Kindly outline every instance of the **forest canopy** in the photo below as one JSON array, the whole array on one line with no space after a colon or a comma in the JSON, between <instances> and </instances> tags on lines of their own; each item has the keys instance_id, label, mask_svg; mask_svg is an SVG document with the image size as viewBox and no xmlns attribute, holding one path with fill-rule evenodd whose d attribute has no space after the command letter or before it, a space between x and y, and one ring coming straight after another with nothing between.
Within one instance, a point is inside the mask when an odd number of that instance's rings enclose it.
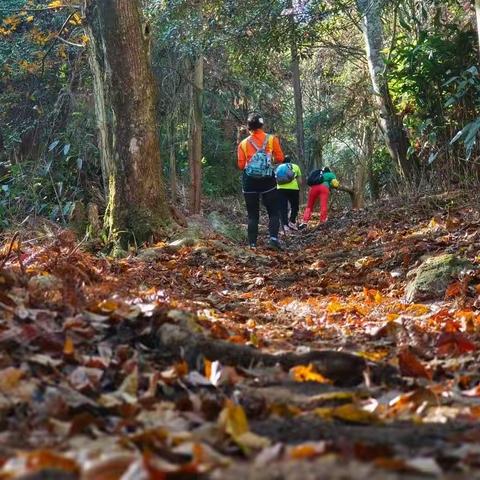
<instances>
[{"instance_id":1,"label":"forest canopy","mask_svg":"<svg viewBox=\"0 0 480 480\"><path fill-rule=\"evenodd\" d=\"M258 110L266 117L267 127L280 136L284 150L295 157L306 172L321 164L333 166L346 185L353 187L360 203L401 192L405 185L436 191L476 180L479 82L476 16L473 1L404 0L371 2L358 0L266 1L252 2L234 1L144 0L142 24L155 84L155 125L159 135L162 172L169 198L193 211L200 211L200 198L236 195L240 189L235 163L235 150L249 111ZM107 183L95 110L95 82L89 57L95 2L89 1L81 8L71 1L9 0L0 8L0 104L0 164L1 182L0 217L4 227L31 214L67 224L77 203L96 203L101 213L107 209Z\"/></svg>"}]
</instances>

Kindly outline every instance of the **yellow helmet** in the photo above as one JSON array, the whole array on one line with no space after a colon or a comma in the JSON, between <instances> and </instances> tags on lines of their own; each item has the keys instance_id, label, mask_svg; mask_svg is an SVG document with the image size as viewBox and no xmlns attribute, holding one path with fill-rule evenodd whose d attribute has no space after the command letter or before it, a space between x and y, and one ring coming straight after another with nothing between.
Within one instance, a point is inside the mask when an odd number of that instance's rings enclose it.
<instances>
[{"instance_id":1,"label":"yellow helmet","mask_svg":"<svg viewBox=\"0 0 480 480\"><path fill-rule=\"evenodd\" d=\"M332 187L334 188L338 188L340 184L338 180L337 179L333 179L331 182Z\"/></svg>"}]
</instances>

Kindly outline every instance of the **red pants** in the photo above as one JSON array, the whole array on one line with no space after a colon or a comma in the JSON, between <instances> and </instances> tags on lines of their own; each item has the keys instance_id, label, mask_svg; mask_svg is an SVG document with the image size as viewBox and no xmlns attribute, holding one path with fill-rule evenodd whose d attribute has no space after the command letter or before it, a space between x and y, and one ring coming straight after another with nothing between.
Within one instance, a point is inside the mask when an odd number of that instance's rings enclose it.
<instances>
[{"instance_id":1,"label":"red pants","mask_svg":"<svg viewBox=\"0 0 480 480\"><path fill-rule=\"evenodd\" d=\"M308 222L311 217L313 208L314 208L317 198L321 199L320 200L320 221L325 222L328 217L328 204L330 189L325 185L321 184L312 186L309 191L307 203L303 218L304 222Z\"/></svg>"}]
</instances>

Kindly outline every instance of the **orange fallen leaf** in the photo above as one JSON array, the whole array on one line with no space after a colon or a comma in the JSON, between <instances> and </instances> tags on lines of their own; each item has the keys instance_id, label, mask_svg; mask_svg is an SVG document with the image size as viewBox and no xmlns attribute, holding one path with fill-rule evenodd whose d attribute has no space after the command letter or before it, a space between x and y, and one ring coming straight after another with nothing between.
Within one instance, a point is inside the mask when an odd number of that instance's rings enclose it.
<instances>
[{"instance_id":1,"label":"orange fallen leaf","mask_svg":"<svg viewBox=\"0 0 480 480\"><path fill-rule=\"evenodd\" d=\"M212 368L212 362L209 360L205 358L204 361L204 376L209 379L211 378Z\"/></svg>"},{"instance_id":2,"label":"orange fallen leaf","mask_svg":"<svg viewBox=\"0 0 480 480\"><path fill-rule=\"evenodd\" d=\"M380 361L384 359L388 356L389 352L387 349L380 349L382 350L357 352L358 355L368 360L375 361Z\"/></svg>"},{"instance_id":3,"label":"orange fallen leaf","mask_svg":"<svg viewBox=\"0 0 480 480\"><path fill-rule=\"evenodd\" d=\"M54 469L77 473L79 472L79 466L74 460L57 454L47 450L36 450L27 454L25 460L28 471L32 471L50 469Z\"/></svg>"},{"instance_id":4,"label":"orange fallen leaf","mask_svg":"<svg viewBox=\"0 0 480 480\"><path fill-rule=\"evenodd\" d=\"M245 344L247 341L247 339L246 339L240 335L234 335L227 338L227 340L228 342L238 344Z\"/></svg>"},{"instance_id":5,"label":"orange fallen leaf","mask_svg":"<svg viewBox=\"0 0 480 480\"><path fill-rule=\"evenodd\" d=\"M382 295L381 294L378 290L373 289L369 289L365 287L364 287L363 291L365 298L365 300L369 303L381 303L383 299Z\"/></svg>"},{"instance_id":6,"label":"orange fallen leaf","mask_svg":"<svg viewBox=\"0 0 480 480\"><path fill-rule=\"evenodd\" d=\"M292 459L296 460L309 459L325 453L326 449L326 442L318 442L316 443L306 443L298 445L291 447L288 451L288 456Z\"/></svg>"},{"instance_id":7,"label":"orange fallen leaf","mask_svg":"<svg viewBox=\"0 0 480 480\"><path fill-rule=\"evenodd\" d=\"M422 304L411 304L405 309L405 313L407 313L416 316L421 316L426 314L430 312L431 308L427 306Z\"/></svg>"},{"instance_id":8,"label":"orange fallen leaf","mask_svg":"<svg viewBox=\"0 0 480 480\"><path fill-rule=\"evenodd\" d=\"M187 363L184 359L183 361L179 362L176 364L175 364L174 368L179 378L180 377L184 376L189 373L189 368Z\"/></svg>"},{"instance_id":9,"label":"orange fallen leaf","mask_svg":"<svg viewBox=\"0 0 480 480\"><path fill-rule=\"evenodd\" d=\"M399 366L401 374L405 376L426 378L426 379L432 380L432 375L431 371L427 369L415 355L407 348L400 350L398 356Z\"/></svg>"},{"instance_id":10,"label":"orange fallen leaf","mask_svg":"<svg viewBox=\"0 0 480 480\"><path fill-rule=\"evenodd\" d=\"M463 289L463 287L462 283L457 281L458 282L454 282L448 286L445 292L445 299L449 299L454 298L458 296L462 293Z\"/></svg>"},{"instance_id":11,"label":"orange fallen leaf","mask_svg":"<svg viewBox=\"0 0 480 480\"><path fill-rule=\"evenodd\" d=\"M302 365L297 366L292 368L290 372L294 381L301 382L307 382L309 381L321 383L333 383L329 379L325 377L318 372L313 364L309 364L308 366Z\"/></svg>"},{"instance_id":12,"label":"orange fallen leaf","mask_svg":"<svg viewBox=\"0 0 480 480\"><path fill-rule=\"evenodd\" d=\"M71 337L67 337L65 340L63 351L64 355L69 356L74 356L72 355L76 352L75 351L74 343Z\"/></svg>"}]
</instances>

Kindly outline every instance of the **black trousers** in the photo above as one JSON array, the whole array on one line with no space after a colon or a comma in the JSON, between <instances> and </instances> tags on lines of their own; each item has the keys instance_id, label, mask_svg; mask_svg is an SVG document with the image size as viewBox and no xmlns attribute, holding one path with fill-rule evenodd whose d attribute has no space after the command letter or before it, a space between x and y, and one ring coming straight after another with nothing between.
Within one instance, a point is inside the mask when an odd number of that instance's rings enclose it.
<instances>
[{"instance_id":1,"label":"black trousers","mask_svg":"<svg viewBox=\"0 0 480 480\"><path fill-rule=\"evenodd\" d=\"M289 221L288 212L290 203L290 221L294 223L296 222L299 209L299 190L287 189L278 189L279 195L280 209L280 213L282 225L288 225Z\"/></svg>"}]
</instances>

